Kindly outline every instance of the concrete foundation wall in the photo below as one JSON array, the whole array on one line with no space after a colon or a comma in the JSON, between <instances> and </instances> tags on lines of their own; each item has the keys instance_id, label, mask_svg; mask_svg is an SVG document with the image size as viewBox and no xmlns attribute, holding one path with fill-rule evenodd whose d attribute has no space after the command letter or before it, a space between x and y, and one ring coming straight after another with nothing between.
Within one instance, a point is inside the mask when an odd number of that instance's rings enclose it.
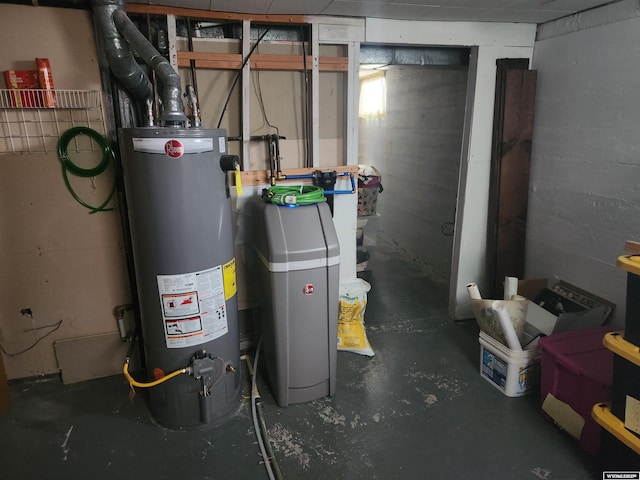
<instances>
[{"instance_id":1,"label":"concrete foundation wall","mask_svg":"<svg viewBox=\"0 0 640 480\"><path fill-rule=\"evenodd\" d=\"M381 172L384 191L378 196L379 236L395 245L446 279L450 276L453 226L455 215L467 78L467 68L411 67L393 67L386 72L387 95L387 113L383 119L360 119L359 148L359 163L375 166Z\"/></svg>"},{"instance_id":2,"label":"concrete foundation wall","mask_svg":"<svg viewBox=\"0 0 640 480\"><path fill-rule=\"evenodd\" d=\"M640 19L635 14L636 2L622 2L540 26L534 50L533 68L538 70L538 78L527 232L526 274L529 278L542 277L564 280L617 304L614 323L622 325L624 321L626 282L626 273L615 266L617 257L622 254L625 240L638 240L640 229L640 157L638 153L640 134L640 51L635 47L640 41Z\"/></svg>"}]
</instances>

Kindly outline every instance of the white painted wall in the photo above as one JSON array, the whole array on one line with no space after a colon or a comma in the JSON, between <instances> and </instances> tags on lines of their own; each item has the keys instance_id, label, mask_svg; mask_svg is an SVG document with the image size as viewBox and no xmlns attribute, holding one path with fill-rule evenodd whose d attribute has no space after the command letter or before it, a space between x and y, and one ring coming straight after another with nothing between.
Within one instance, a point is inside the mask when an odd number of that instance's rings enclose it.
<instances>
[{"instance_id":1,"label":"white painted wall","mask_svg":"<svg viewBox=\"0 0 640 480\"><path fill-rule=\"evenodd\" d=\"M359 163L373 165L381 172L384 190L378 197L377 211L381 216L377 219L378 235L383 239L392 243L429 269L448 280L450 273L453 238L442 233L442 225L454 220L456 204L468 72L466 67L438 67L394 66L385 72L387 91L387 111L385 117L378 119L360 119L359 152Z\"/></svg>"},{"instance_id":2,"label":"white painted wall","mask_svg":"<svg viewBox=\"0 0 640 480\"><path fill-rule=\"evenodd\" d=\"M525 269L528 277L559 278L616 303L615 324L623 325L624 320L626 283L626 273L614 265L627 240L639 240L640 234L640 49L640 18L636 16L637 2L629 0L540 26L532 68L538 69L538 78L527 228L526 261Z\"/></svg>"}]
</instances>

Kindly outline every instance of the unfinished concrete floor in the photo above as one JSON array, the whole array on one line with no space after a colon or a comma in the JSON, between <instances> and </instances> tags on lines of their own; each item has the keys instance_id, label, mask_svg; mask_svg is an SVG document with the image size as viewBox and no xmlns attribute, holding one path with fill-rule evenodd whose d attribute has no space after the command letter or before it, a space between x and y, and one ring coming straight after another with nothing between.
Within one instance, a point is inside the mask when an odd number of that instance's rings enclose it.
<instances>
[{"instance_id":1,"label":"unfinished concrete floor","mask_svg":"<svg viewBox=\"0 0 640 480\"><path fill-rule=\"evenodd\" d=\"M580 449L576 441L541 417L539 392L521 398L508 398L479 376L478 329L474 321L456 323L447 318L447 284L388 247L380 244L371 262L372 270L362 275L372 286L366 313L367 332L376 356L371 358L348 352L338 352L337 395L285 408L275 405L263 372L258 375L266 422L275 454L284 479L506 479L559 480L603 478L595 460ZM268 478L260 458L250 412L250 387L245 370L244 396L239 410L213 429L196 432L171 431L153 424L142 391L130 401L127 380L117 376L65 386L56 378L12 382L12 409L0 417L0 479L168 479L193 480L257 479Z\"/></svg>"}]
</instances>

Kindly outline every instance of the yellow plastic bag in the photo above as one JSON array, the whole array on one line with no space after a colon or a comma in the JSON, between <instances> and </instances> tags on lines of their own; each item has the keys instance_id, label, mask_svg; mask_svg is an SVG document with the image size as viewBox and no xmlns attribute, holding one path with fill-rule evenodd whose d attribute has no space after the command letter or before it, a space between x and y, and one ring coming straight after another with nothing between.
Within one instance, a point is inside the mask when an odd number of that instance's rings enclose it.
<instances>
[{"instance_id":1,"label":"yellow plastic bag","mask_svg":"<svg viewBox=\"0 0 640 480\"><path fill-rule=\"evenodd\" d=\"M364 323L364 318L367 302L367 294L371 287L369 283L362 279L358 279L340 285L339 294L338 337L337 350L348 351L369 356L375 356L367 337Z\"/></svg>"}]
</instances>

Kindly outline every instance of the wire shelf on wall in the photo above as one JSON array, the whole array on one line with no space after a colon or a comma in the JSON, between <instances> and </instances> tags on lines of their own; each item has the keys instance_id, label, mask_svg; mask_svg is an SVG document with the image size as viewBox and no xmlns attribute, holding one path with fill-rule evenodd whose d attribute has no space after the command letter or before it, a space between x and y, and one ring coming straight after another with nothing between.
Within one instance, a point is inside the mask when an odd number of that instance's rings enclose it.
<instances>
[{"instance_id":1,"label":"wire shelf on wall","mask_svg":"<svg viewBox=\"0 0 640 480\"><path fill-rule=\"evenodd\" d=\"M95 109L99 107L100 99L100 91L74 90L61 90L57 89L53 90L39 89L4 89L0 91L0 108L7 109L51 108L74 109Z\"/></svg>"},{"instance_id":2,"label":"wire shelf on wall","mask_svg":"<svg viewBox=\"0 0 640 480\"><path fill-rule=\"evenodd\" d=\"M100 91L76 90L56 90L28 89L14 90L0 90L0 154L32 153L56 151L59 136L70 128L77 126L85 126L93 129L102 134L106 131Z\"/></svg>"}]
</instances>

